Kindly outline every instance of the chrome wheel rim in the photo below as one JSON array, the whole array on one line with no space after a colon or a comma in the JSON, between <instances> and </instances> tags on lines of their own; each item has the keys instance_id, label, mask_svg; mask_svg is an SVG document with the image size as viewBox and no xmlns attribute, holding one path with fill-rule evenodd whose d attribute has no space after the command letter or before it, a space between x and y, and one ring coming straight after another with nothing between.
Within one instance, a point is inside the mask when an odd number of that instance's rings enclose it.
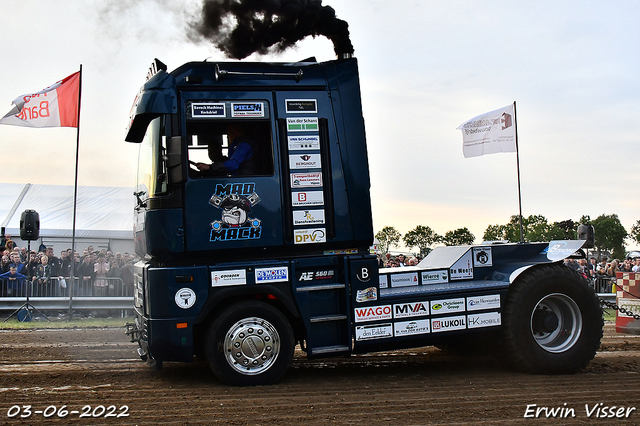
<instances>
[{"instance_id":1,"label":"chrome wheel rim","mask_svg":"<svg viewBox=\"0 0 640 426\"><path fill-rule=\"evenodd\" d=\"M280 339L276 328L270 323L263 319L255 317L249 317L241 320L232 325L227 334L224 341L224 347L226 359L230 366L239 373L246 375L254 375L261 374L272 366L275 362L280 351Z\"/></svg>"},{"instance_id":2,"label":"chrome wheel rim","mask_svg":"<svg viewBox=\"0 0 640 426\"><path fill-rule=\"evenodd\" d=\"M532 313L530 322L532 334L537 344L546 351L553 353L559 353L564 352L573 347L578 340L582 332L583 323L580 309L574 300L565 294L555 293L546 296L538 302Z\"/></svg>"}]
</instances>

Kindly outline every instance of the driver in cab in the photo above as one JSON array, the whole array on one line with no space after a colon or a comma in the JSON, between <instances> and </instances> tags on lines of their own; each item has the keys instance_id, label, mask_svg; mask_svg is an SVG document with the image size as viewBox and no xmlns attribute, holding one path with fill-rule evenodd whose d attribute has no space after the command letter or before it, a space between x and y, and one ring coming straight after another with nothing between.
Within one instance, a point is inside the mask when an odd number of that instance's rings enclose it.
<instances>
[{"instance_id":1,"label":"driver in cab","mask_svg":"<svg viewBox=\"0 0 640 426\"><path fill-rule=\"evenodd\" d=\"M205 175L222 175L229 174L233 176L256 174L256 162L254 145L254 141L248 136L244 126L237 124L230 124L227 129L227 135L229 143L228 153L228 157L217 155L214 151L217 147L209 144L209 157L214 161L210 164L198 162L195 166ZM218 157L221 161L215 161Z\"/></svg>"}]
</instances>

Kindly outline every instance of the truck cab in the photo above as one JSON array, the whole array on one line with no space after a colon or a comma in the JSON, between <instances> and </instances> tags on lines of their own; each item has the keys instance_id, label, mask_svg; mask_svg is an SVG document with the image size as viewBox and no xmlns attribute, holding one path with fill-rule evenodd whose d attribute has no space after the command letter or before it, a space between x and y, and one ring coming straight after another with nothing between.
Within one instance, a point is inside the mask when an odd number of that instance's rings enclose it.
<instances>
[{"instance_id":1,"label":"truck cab","mask_svg":"<svg viewBox=\"0 0 640 426\"><path fill-rule=\"evenodd\" d=\"M143 260L136 265L135 304L136 319L127 332L138 342L140 358L152 360L159 369L164 361L193 361L195 355L203 356L219 379L234 385L269 384L281 378L290 364L296 344L312 358L461 341L482 336L505 342L511 357L532 372L569 372L583 367L595 354L603 327L597 298L558 262L583 246L583 241L444 247L434 251L416 267L379 270L375 256L369 251L373 238L366 139L356 58L348 58L320 63L311 58L296 63L190 62L171 72L156 59L132 107L126 141L140 144L134 228L136 252Z\"/></svg>"}]
</instances>

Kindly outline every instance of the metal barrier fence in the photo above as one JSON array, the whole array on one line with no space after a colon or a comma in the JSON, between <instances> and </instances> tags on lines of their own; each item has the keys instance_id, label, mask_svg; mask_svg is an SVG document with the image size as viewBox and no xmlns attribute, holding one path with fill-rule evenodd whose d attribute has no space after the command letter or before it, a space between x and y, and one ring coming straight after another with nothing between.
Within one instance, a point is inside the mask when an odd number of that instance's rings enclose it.
<instances>
[{"instance_id":1,"label":"metal barrier fence","mask_svg":"<svg viewBox=\"0 0 640 426\"><path fill-rule=\"evenodd\" d=\"M85 280L75 277L71 279L67 277L55 277L42 282L37 280L33 281L28 279L16 280L0 280L0 311L15 310L27 301L37 309L42 310L95 310L133 309L133 285L126 285L122 279L113 277Z\"/></svg>"},{"instance_id":2,"label":"metal barrier fence","mask_svg":"<svg viewBox=\"0 0 640 426\"><path fill-rule=\"evenodd\" d=\"M616 277L602 276L590 279L590 286L598 293L612 293L612 287L616 281Z\"/></svg>"}]
</instances>

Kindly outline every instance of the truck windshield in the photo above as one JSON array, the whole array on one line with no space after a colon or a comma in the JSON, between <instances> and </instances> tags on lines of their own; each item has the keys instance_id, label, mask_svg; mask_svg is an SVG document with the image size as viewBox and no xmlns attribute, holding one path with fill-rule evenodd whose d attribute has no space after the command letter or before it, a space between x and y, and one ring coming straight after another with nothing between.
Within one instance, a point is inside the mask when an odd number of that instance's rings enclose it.
<instances>
[{"instance_id":1,"label":"truck windshield","mask_svg":"<svg viewBox=\"0 0 640 426\"><path fill-rule=\"evenodd\" d=\"M149 198L159 194L166 193L167 189L166 168L164 157L166 150L166 138L162 133L161 118L160 116L149 123L147 131L139 149L137 184L137 191L143 191L142 199Z\"/></svg>"}]
</instances>

